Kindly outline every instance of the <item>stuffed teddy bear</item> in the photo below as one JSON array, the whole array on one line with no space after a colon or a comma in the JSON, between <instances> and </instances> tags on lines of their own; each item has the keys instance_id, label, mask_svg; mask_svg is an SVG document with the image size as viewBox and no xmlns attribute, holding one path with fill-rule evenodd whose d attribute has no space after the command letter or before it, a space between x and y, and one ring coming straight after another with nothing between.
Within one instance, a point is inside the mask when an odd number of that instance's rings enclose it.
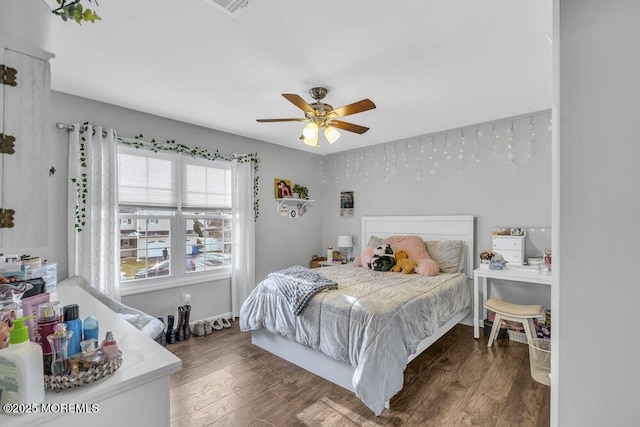
<instances>
[{"instance_id":1,"label":"stuffed teddy bear","mask_svg":"<svg viewBox=\"0 0 640 427\"><path fill-rule=\"evenodd\" d=\"M371 268L376 271L387 271L391 270L394 266L396 262L392 248L389 244L383 244L383 245L376 247L373 252L373 256L371 260Z\"/></svg>"},{"instance_id":2,"label":"stuffed teddy bear","mask_svg":"<svg viewBox=\"0 0 640 427\"><path fill-rule=\"evenodd\" d=\"M408 255L405 251L401 250L395 253L396 263L394 267L393 267L391 271L396 272L401 272L404 274L408 274L415 273L415 269L417 265L416 261L408 259Z\"/></svg>"}]
</instances>

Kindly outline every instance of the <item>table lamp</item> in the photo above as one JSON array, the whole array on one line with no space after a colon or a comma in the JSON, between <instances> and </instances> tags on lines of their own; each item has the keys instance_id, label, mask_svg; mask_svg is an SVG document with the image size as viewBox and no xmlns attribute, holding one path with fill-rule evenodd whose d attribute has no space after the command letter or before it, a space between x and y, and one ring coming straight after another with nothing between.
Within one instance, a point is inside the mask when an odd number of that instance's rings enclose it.
<instances>
[{"instance_id":1,"label":"table lamp","mask_svg":"<svg viewBox=\"0 0 640 427\"><path fill-rule=\"evenodd\" d=\"M347 263L349 259L349 250L353 247L353 243L352 236L348 235L339 235L337 245L340 250L342 263Z\"/></svg>"}]
</instances>

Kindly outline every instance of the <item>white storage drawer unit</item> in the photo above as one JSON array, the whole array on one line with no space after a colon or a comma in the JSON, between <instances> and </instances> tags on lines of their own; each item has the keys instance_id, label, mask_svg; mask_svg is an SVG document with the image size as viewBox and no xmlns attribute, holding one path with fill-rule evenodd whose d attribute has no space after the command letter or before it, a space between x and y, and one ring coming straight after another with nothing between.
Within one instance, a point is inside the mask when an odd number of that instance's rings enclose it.
<instances>
[{"instance_id":1,"label":"white storage drawer unit","mask_svg":"<svg viewBox=\"0 0 640 427\"><path fill-rule=\"evenodd\" d=\"M525 259L525 236L493 236L492 252L501 254L508 263L515 265L524 265Z\"/></svg>"}]
</instances>

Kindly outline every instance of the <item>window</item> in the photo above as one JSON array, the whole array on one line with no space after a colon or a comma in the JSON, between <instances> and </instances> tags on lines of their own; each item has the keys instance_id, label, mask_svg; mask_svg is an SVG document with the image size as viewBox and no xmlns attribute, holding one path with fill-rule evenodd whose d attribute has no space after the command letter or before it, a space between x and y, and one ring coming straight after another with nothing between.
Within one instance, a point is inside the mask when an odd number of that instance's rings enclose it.
<instances>
[{"instance_id":1,"label":"window","mask_svg":"<svg viewBox=\"0 0 640 427\"><path fill-rule=\"evenodd\" d=\"M118 157L119 193L121 282L123 286L135 288L165 281L187 280L211 272L229 271L231 263L231 174L228 162L203 160L174 153L155 153L150 151L119 147Z\"/></svg>"}]
</instances>

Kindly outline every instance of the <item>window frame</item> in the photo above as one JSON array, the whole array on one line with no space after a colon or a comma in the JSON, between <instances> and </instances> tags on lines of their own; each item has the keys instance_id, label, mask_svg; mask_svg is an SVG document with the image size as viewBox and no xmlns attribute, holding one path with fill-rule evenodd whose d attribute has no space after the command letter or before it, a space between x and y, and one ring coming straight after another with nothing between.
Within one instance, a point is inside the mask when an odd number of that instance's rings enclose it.
<instances>
[{"instance_id":1,"label":"window frame","mask_svg":"<svg viewBox=\"0 0 640 427\"><path fill-rule=\"evenodd\" d=\"M145 215L119 213L119 225L122 220L131 218L132 222L136 220L153 219L163 219L168 218L170 222L170 241L171 255L169 259L171 263L171 274L166 276L142 279L120 280L121 295L125 296L159 290L179 287L231 278L231 265L216 266L206 271L199 271L187 272L185 268L187 257L184 248L180 250L180 241L185 246L187 235L185 227L186 220L194 217L193 213L196 209L189 207L184 210L189 213L183 214L182 205L182 181L184 177L182 173L182 165L193 160L180 153L172 153L175 164L175 175L176 207L170 207L134 206L130 204L119 204L118 208L132 208L144 210L174 212L170 215L144 214ZM136 149L119 144L118 149L118 154L123 153L137 156L167 158L167 153L142 152ZM212 209L201 208L197 210L205 214L201 217L206 218ZM230 210L228 221L232 221L232 216ZM200 160L196 159L197 164L202 164ZM121 245L119 251L123 250Z\"/></svg>"}]
</instances>

